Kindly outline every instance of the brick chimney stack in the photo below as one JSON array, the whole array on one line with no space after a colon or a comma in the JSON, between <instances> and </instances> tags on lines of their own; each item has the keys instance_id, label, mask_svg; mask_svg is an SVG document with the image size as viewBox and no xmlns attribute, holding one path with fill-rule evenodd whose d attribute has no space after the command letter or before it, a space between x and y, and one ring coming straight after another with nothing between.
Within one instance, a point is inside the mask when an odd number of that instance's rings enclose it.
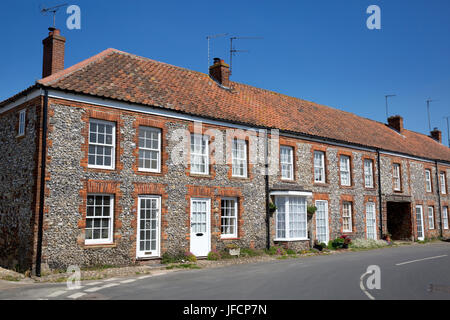
<instances>
[{"instance_id":1,"label":"brick chimney stack","mask_svg":"<svg viewBox=\"0 0 450 320\"><path fill-rule=\"evenodd\" d=\"M388 118L388 123L389 127L390 127L401 133L403 130L403 119L401 116L397 115L396 115Z\"/></svg>"},{"instance_id":2,"label":"brick chimney stack","mask_svg":"<svg viewBox=\"0 0 450 320\"><path fill-rule=\"evenodd\" d=\"M44 78L55 73L64 69L65 42L67 40L62 36L60 34L60 30L52 27L49 27L49 36L42 41L43 45L43 60L42 77Z\"/></svg>"},{"instance_id":3,"label":"brick chimney stack","mask_svg":"<svg viewBox=\"0 0 450 320\"><path fill-rule=\"evenodd\" d=\"M225 63L222 59L218 58L214 58L214 63L213 65L209 67L209 76L222 85L228 88L230 83L229 78L230 74L229 65Z\"/></svg>"},{"instance_id":4,"label":"brick chimney stack","mask_svg":"<svg viewBox=\"0 0 450 320\"><path fill-rule=\"evenodd\" d=\"M430 134L431 138L432 138L440 143L442 143L442 133L438 128L434 128L434 130L430 132Z\"/></svg>"}]
</instances>

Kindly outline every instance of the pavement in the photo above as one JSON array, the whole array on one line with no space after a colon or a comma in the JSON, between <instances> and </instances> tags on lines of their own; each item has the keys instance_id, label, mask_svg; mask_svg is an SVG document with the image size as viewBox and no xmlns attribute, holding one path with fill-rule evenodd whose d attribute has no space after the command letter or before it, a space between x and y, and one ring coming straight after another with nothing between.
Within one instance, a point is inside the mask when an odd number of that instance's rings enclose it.
<instances>
[{"instance_id":1,"label":"pavement","mask_svg":"<svg viewBox=\"0 0 450 320\"><path fill-rule=\"evenodd\" d=\"M146 300L150 299L175 300L249 300L275 300L324 299L345 300L349 299L364 300L396 300L427 299L450 300L450 243L440 242L423 245L396 247L365 251L302 258L271 261L206 269L171 272L155 271L149 274L81 282L81 287L74 289L68 289L65 283L17 283L9 287L2 287L0 281L0 299L62 300L109 300L121 299ZM379 269L379 283L376 277Z\"/></svg>"}]
</instances>

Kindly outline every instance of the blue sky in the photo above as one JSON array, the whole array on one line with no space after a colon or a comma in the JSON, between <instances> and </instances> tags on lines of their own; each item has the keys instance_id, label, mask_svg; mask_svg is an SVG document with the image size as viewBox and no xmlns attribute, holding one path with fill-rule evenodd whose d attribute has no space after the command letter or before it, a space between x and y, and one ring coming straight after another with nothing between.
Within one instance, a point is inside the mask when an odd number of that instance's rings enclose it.
<instances>
[{"instance_id":1,"label":"blue sky","mask_svg":"<svg viewBox=\"0 0 450 320\"><path fill-rule=\"evenodd\" d=\"M428 134L428 124L425 100L429 98L439 100L431 104L431 126L442 129L445 142L447 138L446 122L442 117L450 115L450 0L397 0L381 1L377 0L263 1L202 1L140 1L136 0L120 1L22 0L3 1L0 13L2 48L0 52L1 74L0 101L33 84L41 76L42 42L52 21L51 15L44 16L39 13L39 5L50 6L66 2L79 5L81 9L81 30L68 30L65 23L68 16L63 9L57 15L57 25L66 39L66 68L110 47L179 66L207 73L207 35L226 33L230 35L263 37L263 40L236 40L236 49L250 50L233 57L233 80L327 105L385 123L385 94L396 93L396 97L390 99L390 115L399 114L403 116L406 128ZM381 30L370 30L366 28L367 8L371 3L381 7ZM225 37L212 40L212 56L229 60L229 38Z\"/></svg>"}]
</instances>

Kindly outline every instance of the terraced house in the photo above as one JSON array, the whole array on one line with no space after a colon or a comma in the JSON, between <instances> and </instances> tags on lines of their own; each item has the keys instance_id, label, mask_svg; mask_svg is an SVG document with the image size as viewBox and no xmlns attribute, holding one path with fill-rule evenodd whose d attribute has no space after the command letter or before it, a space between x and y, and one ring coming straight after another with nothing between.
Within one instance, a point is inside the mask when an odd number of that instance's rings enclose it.
<instances>
[{"instance_id":1,"label":"terraced house","mask_svg":"<svg viewBox=\"0 0 450 320\"><path fill-rule=\"evenodd\" d=\"M73 264L81 266L103 264L125 265L160 258L164 252L190 251L201 257L230 243L245 247L263 248L277 243L295 249L308 248L314 240L325 242L344 234L354 237L379 239L389 232L393 239L415 240L450 235L448 218L449 204L450 149L442 144L441 132L436 129L428 136L405 129L401 116L390 117L385 124L325 106L231 81L227 64L216 58L207 75L112 49L108 49L74 66L64 69L65 40L57 29L51 28L44 45L42 78L27 89L0 103L0 265L40 271L41 265L59 269ZM212 161L220 149L222 145L227 162ZM270 161L252 161L255 151ZM308 214L307 205L317 206L315 214ZM264 174L272 167L277 167L274 174ZM277 205L274 213L269 202Z\"/></svg>"}]
</instances>

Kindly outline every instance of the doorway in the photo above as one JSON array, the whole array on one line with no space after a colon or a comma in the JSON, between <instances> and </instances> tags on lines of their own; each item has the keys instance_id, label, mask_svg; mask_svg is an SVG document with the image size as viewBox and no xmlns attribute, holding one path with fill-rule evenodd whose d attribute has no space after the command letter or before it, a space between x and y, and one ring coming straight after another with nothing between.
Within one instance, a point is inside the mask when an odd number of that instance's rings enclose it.
<instances>
[{"instance_id":1,"label":"doorway","mask_svg":"<svg viewBox=\"0 0 450 320\"><path fill-rule=\"evenodd\" d=\"M411 208L411 204L408 202L387 202L387 228L393 240L405 240L410 241L412 236L412 227Z\"/></svg>"}]
</instances>

